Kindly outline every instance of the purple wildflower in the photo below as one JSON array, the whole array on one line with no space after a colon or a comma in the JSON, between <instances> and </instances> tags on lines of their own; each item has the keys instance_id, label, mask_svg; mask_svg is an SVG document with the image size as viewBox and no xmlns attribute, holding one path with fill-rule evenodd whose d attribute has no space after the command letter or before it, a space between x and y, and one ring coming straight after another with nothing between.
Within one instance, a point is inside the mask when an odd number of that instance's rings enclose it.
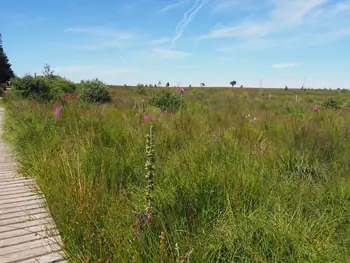
<instances>
[{"instance_id":1,"label":"purple wildflower","mask_svg":"<svg viewBox=\"0 0 350 263\"><path fill-rule=\"evenodd\" d=\"M61 111L62 107L63 108L61 105L60 107L56 107L55 114L54 112L55 119L58 119L60 115Z\"/></svg>"},{"instance_id":2,"label":"purple wildflower","mask_svg":"<svg viewBox=\"0 0 350 263\"><path fill-rule=\"evenodd\" d=\"M144 116L144 120L147 121L149 121L151 118L149 114L148 116L147 112Z\"/></svg>"}]
</instances>

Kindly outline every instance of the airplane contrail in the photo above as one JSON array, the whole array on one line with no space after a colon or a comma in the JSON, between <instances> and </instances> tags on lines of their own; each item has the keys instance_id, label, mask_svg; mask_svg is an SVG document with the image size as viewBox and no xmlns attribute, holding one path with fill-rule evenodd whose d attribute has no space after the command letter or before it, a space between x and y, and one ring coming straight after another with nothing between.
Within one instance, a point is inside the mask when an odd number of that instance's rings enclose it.
<instances>
[{"instance_id":1,"label":"airplane contrail","mask_svg":"<svg viewBox=\"0 0 350 263\"><path fill-rule=\"evenodd\" d=\"M120 58L123 62L125 65L126 63L126 61L125 60L121 55Z\"/></svg>"},{"instance_id":2,"label":"airplane contrail","mask_svg":"<svg viewBox=\"0 0 350 263\"><path fill-rule=\"evenodd\" d=\"M175 29L175 35L172 39L171 45L170 45L168 49L170 49L174 46L176 42L182 35L184 31L187 27L190 24L197 14L206 3L209 0L196 0L195 4L187 11L184 14L182 19L177 25Z\"/></svg>"}]
</instances>

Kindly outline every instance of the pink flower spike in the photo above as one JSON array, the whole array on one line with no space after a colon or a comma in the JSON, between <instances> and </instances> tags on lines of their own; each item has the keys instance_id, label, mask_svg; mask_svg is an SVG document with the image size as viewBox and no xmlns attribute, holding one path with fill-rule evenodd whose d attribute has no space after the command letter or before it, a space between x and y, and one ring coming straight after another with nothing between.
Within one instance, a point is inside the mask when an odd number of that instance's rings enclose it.
<instances>
[{"instance_id":1,"label":"pink flower spike","mask_svg":"<svg viewBox=\"0 0 350 263\"><path fill-rule=\"evenodd\" d=\"M250 117L250 114L246 115L249 117Z\"/></svg>"},{"instance_id":2,"label":"pink flower spike","mask_svg":"<svg viewBox=\"0 0 350 263\"><path fill-rule=\"evenodd\" d=\"M255 117L252 119L255 121L258 119Z\"/></svg>"},{"instance_id":3,"label":"pink flower spike","mask_svg":"<svg viewBox=\"0 0 350 263\"><path fill-rule=\"evenodd\" d=\"M149 114L148 116L147 112L144 116L144 120L147 121L149 121L151 118Z\"/></svg>"},{"instance_id":4,"label":"pink flower spike","mask_svg":"<svg viewBox=\"0 0 350 263\"><path fill-rule=\"evenodd\" d=\"M151 218L151 216L148 210L148 209L147 207L145 214L146 216L145 225L149 225L148 224Z\"/></svg>"},{"instance_id":5,"label":"pink flower spike","mask_svg":"<svg viewBox=\"0 0 350 263\"><path fill-rule=\"evenodd\" d=\"M180 92L182 95L185 91L184 90L184 88L180 88Z\"/></svg>"},{"instance_id":6,"label":"pink flower spike","mask_svg":"<svg viewBox=\"0 0 350 263\"><path fill-rule=\"evenodd\" d=\"M313 109L314 112L318 112L319 110L319 108L316 104Z\"/></svg>"},{"instance_id":7,"label":"pink flower spike","mask_svg":"<svg viewBox=\"0 0 350 263\"><path fill-rule=\"evenodd\" d=\"M54 115L55 119L58 119L60 115L61 111L62 108L63 110L63 108L61 105L60 107L56 107L56 109Z\"/></svg>"}]
</instances>

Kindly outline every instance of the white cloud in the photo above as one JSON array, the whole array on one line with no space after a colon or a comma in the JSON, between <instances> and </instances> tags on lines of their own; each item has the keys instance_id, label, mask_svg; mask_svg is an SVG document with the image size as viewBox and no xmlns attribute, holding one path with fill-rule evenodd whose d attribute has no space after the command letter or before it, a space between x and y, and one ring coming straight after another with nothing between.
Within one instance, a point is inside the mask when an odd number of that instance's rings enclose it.
<instances>
[{"instance_id":1,"label":"white cloud","mask_svg":"<svg viewBox=\"0 0 350 263\"><path fill-rule=\"evenodd\" d=\"M160 12L164 13L165 12L175 9L179 7L189 1L187 0L181 0L179 1L178 1L174 3L168 5L161 9Z\"/></svg>"},{"instance_id":2,"label":"white cloud","mask_svg":"<svg viewBox=\"0 0 350 263\"><path fill-rule=\"evenodd\" d=\"M261 5L257 4L257 0L244 0L246 1L238 0L216 0L215 4L211 11L212 11L212 13L216 14L224 12L228 12L232 13L232 11L238 11L236 10L243 11L249 11L257 9Z\"/></svg>"},{"instance_id":3,"label":"white cloud","mask_svg":"<svg viewBox=\"0 0 350 263\"><path fill-rule=\"evenodd\" d=\"M294 67L302 65L302 63L286 63L282 64L273 64L272 67L277 69L286 68Z\"/></svg>"},{"instance_id":4,"label":"white cloud","mask_svg":"<svg viewBox=\"0 0 350 263\"><path fill-rule=\"evenodd\" d=\"M132 44L131 40L136 37L133 32L129 31L107 28L99 27L76 27L74 28L68 28L64 29L64 33L70 34L78 39L77 40L81 43L77 44L57 44L62 47L69 48L81 51L98 51L102 50L106 48L118 48L128 46Z\"/></svg>"},{"instance_id":5,"label":"white cloud","mask_svg":"<svg viewBox=\"0 0 350 263\"><path fill-rule=\"evenodd\" d=\"M160 37L162 38L152 40L151 43L154 44L160 44L169 43L171 40L171 38L167 37Z\"/></svg>"},{"instance_id":6,"label":"white cloud","mask_svg":"<svg viewBox=\"0 0 350 263\"><path fill-rule=\"evenodd\" d=\"M133 73L137 71L138 71L138 69L133 67L120 67L116 66L100 65L76 65L74 66L65 66L53 67L52 69L57 73L62 74L66 74L68 75L74 73L83 73L87 75L94 75L98 76L105 75L118 74Z\"/></svg>"},{"instance_id":7,"label":"white cloud","mask_svg":"<svg viewBox=\"0 0 350 263\"><path fill-rule=\"evenodd\" d=\"M123 40L131 39L135 37L134 33L121 30L111 29L100 27L78 27L74 28L68 28L64 29L64 32L71 33L77 33L86 34L103 37L118 39Z\"/></svg>"},{"instance_id":8,"label":"white cloud","mask_svg":"<svg viewBox=\"0 0 350 263\"><path fill-rule=\"evenodd\" d=\"M350 0L341 0L335 3L330 0L295 0L291 1L285 0L263 0L255 5L262 7L263 12L257 13L249 13L243 21L230 26L225 26L215 27L208 33L198 37L198 40L226 38L235 38L236 43L229 47L222 47L221 50L237 50L237 48L248 49L259 49L277 47L297 47L327 43L347 37L350 29ZM227 0L220 0L222 5L228 5ZM273 4L268 7L267 3ZM327 36L322 38L322 35Z\"/></svg>"},{"instance_id":9,"label":"white cloud","mask_svg":"<svg viewBox=\"0 0 350 263\"><path fill-rule=\"evenodd\" d=\"M183 14L183 18L182 19L177 25L175 29L175 35L172 39L171 44L169 47L170 50L175 45L176 41L180 38L187 27L190 24L197 14L208 1L209 0L196 0L195 4L187 11Z\"/></svg>"},{"instance_id":10,"label":"white cloud","mask_svg":"<svg viewBox=\"0 0 350 263\"><path fill-rule=\"evenodd\" d=\"M186 57L190 55L191 54L186 52L173 50L163 49L158 49L154 48L156 49L152 49L152 52L158 55L163 58L173 59L177 59Z\"/></svg>"},{"instance_id":11,"label":"white cloud","mask_svg":"<svg viewBox=\"0 0 350 263\"><path fill-rule=\"evenodd\" d=\"M304 18L311 10L320 6L328 0L295 0L291 1L283 0L273 0L274 8L269 11L268 19L258 18L253 19L249 17L239 24L232 26L216 28L209 33L201 36L200 39L220 38L231 37L263 37L269 34L282 31L283 30L300 25Z\"/></svg>"},{"instance_id":12,"label":"white cloud","mask_svg":"<svg viewBox=\"0 0 350 263\"><path fill-rule=\"evenodd\" d=\"M124 47L128 45L126 42L118 41L105 41L107 42L99 41L89 41L81 44L77 44L73 45L69 44L55 44L58 45L60 47L72 49L80 51L91 52L96 51L100 51L106 48L117 48Z\"/></svg>"}]
</instances>

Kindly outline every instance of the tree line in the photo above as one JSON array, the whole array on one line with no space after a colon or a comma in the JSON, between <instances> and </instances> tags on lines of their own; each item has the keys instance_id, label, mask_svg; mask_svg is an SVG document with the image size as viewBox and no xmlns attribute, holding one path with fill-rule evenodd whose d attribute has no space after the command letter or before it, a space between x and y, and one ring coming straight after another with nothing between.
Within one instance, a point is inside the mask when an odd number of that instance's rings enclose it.
<instances>
[{"instance_id":1,"label":"tree line","mask_svg":"<svg viewBox=\"0 0 350 263\"><path fill-rule=\"evenodd\" d=\"M7 82L16 75L13 72L11 63L10 63L8 58L4 50L1 32L0 35L0 84L3 84Z\"/></svg>"}]
</instances>

